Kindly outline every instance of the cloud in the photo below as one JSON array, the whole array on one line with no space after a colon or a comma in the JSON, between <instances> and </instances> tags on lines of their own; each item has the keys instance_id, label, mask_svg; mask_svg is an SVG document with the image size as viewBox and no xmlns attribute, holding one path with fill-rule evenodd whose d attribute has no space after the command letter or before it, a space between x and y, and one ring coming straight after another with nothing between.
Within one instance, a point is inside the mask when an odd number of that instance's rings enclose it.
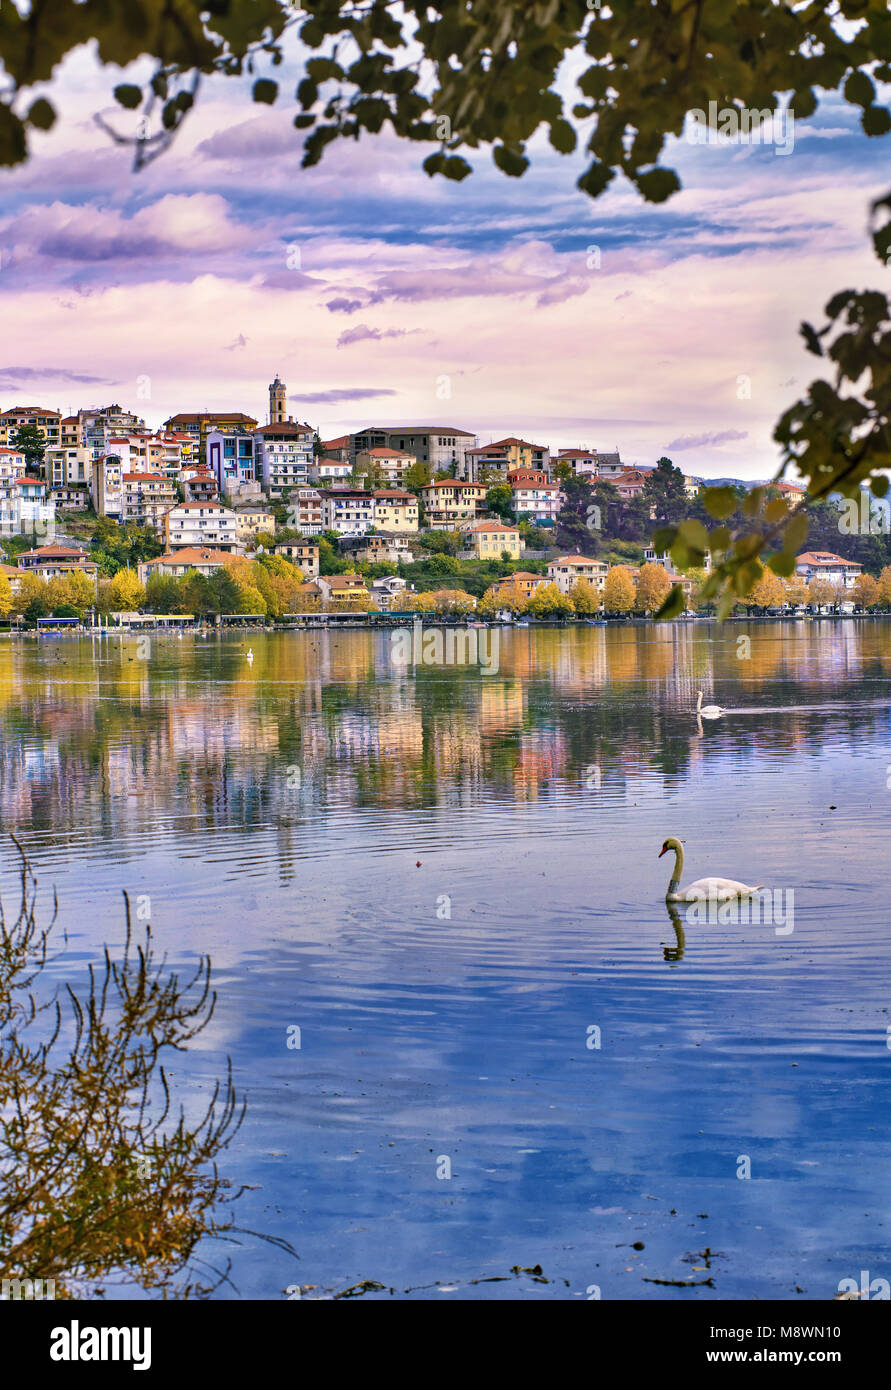
<instances>
[{"instance_id":1,"label":"cloud","mask_svg":"<svg viewBox=\"0 0 891 1390\"><path fill-rule=\"evenodd\" d=\"M329 404L343 402L354 401L383 396L395 396L399 394L396 390L384 388L346 388L314 393L301 393L300 401L312 404L323 403Z\"/></svg>"},{"instance_id":2,"label":"cloud","mask_svg":"<svg viewBox=\"0 0 891 1390\"><path fill-rule=\"evenodd\" d=\"M230 222L228 202L220 195L198 193L189 195L169 194L127 216L117 209L92 206L72 206L58 201L46 206L35 205L7 221L2 232L5 244L13 247L14 259L37 256L86 263L126 260L139 265L158 258L197 257L242 248L256 240L256 232Z\"/></svg>"},{"instance_id":3,"label":"cloud","mask_svg":"<svg viewBox=\"0 0 891 1390\"><path fill-rule=\"evenodd\" d=\"M724 443L742 440L748 437L748 431L726 430L725 431L681 436L669 442L665 448L678 452L691 449L709 446L714 446Z\"/></svg>"},{"instance_id":4,"label":"cloud","mask_svg":"<svg viewBox=\"0 0 891 1390\"><path fill-rule=\"evenodd\" d=\"M245 348L247 344L248 340L243 334L239 333L236 339L230 344L225 346L224 350L229 352Z\"/></svg>"},{"instance_id":5,"label":"cloud","mask_svg":"<svg viewBox=\"0 0 891 1390\"><path fill-rule=\"evenodd\" d=\"M357 326L353 329L344 331L337 340L337 347L340 348L363 341L372 340L378 341L388 338L398 338L422 332L420 329L389 329L383 330L362 324Z\"/></svg>"},{"instance_id":6,"label":"cloud","mask_svg":"<svg viewBox=\"0 0 891 1390\"><path fill-rule=\"evenodd\" d=\"M53 367L28 368L24 367L0 367L0 378L5 383L6 379L13 380L17 382L51 378L63 380L79 384L99 384L106 385L111 384L107 378L75 372L68 369Z\"/></svg>"},{"instance_id":7,"label":"cloud","mask_svg":"<svg viewBox=\"0 0 891 1390\"><path fill-rule=\"evenodd\" d=\"M326 308L333 313L342 312L347 314L351 314L362 307L362 301L348 299L344 297L340 297L326 302Z\"/></svg>"}]
</instances>

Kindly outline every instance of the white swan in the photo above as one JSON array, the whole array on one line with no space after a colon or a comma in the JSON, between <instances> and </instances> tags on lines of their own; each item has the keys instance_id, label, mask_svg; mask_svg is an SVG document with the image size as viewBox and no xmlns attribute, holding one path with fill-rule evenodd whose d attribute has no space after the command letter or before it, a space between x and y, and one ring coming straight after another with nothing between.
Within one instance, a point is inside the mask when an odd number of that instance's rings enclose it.
<instances>
[{"instance_id":1,"label":"white swan","mask_svg":"<svg viewBox=\"0 0 891 1390\"><path fill-rule=\"evenodd\" d=\"M252 665L254 660L254 655L252 649L249 650L246 656L246 659L249 665Z\"/></svg>"},{"instance_id":2,"label":"white swan","mask_svg":"<svg viewBox=\"0 0 891 1390\"><path fill-rule=\"evenodd\" d=\"M696 713L703 718L710 719L715 719L721 716L726 712L724 708L716 705L702 705L702 691L698 691L698 701L696 709Z\"/></svg>"},{"instance_id":3,"label":"white swan","mask_svg":"<svg viewBox=\"0 0 891 1390\"><path fill-rule=\"evenodd\" d=\"M727 902L739 898L746 897L760 890L764 885L750 886L730 879L711 877L698 880L681 889L678 887L684 866L684 853L682 843L671 836L663 844L659 857L670 850L675 851L675 866L667 889L666 898L667 902L696 902L710 899L721 902Z\"/></svg>"}]
</instances>

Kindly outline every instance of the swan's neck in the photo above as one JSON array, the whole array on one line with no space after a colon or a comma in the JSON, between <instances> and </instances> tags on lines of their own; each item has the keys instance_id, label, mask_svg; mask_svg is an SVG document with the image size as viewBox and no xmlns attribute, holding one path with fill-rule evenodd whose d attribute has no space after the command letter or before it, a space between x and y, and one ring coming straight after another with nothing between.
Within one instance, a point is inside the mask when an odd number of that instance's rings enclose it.
<instances>
[{"instance_id":1,"label":"swan's neck","mask_svg":"<svg viewBox=\"0 0 891 1390\"><path fill-rule=\"evenodd\" d=\"M680 844L674 847L675 861L675 866L668 886L667 893L670 894L678 887L682 876L684 864L684 855L682 846Z\"/></svg>"},{"instance_id":2,"label":"swan's neck","mask_svg":"<svg viewBox=\"0 0 891 1390\"><path fill-rule=\"evenodd\" d=\"M701 709L702 705L702 694L701 690L698 694L697 713Z\"/></svg>"}]
</instances>

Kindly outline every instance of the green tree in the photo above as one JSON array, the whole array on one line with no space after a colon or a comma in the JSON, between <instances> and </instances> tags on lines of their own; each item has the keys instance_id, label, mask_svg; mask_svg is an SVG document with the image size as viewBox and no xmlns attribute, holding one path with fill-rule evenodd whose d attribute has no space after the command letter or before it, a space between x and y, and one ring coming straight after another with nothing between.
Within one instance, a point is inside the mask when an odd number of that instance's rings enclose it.
<instances>
[{"instance_id":1,"label":"green tree","mask_svg":"<svg viewBox=\"0 0 891 1390\"><path fill-rule=\"evenodd\" d=\"M506 521L514 520L513 509L513 492L508 484L499 482L489 488L486 494L486 509L500 516Z\"/></svg>"},{"instance_id":2,"label":"green tree","mask_svg":"<svg viewBox=\"0 0 891 1390\"><path fill-rule=\"evenodd\" d=\"M674 466L671 460L663 456L657 462L655 469L647 476L642 495L650 510L650 514L654 521L663 523L680 521L686 515L689 500L686 493L683 472Z\"/></svg>"},{"instance_id":3,"label":"green tree","mask_svg":"<svg viewBox=\"0 0 891 1390\"><path fill-rule=\"evenodd\" d=\"M46 440L40 428L34 425L25 425L19 427L10 439L10 446L23 454L25 458L26 469L38 467L43 463L46 447Z\"/></svg>"}]
</instances>

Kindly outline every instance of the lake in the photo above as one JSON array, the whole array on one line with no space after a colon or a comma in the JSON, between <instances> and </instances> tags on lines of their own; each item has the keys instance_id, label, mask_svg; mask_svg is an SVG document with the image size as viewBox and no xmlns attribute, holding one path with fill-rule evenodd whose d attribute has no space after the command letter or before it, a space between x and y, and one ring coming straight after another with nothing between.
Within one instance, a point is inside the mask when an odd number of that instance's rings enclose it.
<instances>
[{"instance_id":1,"label":"lake","mask_svg":"<svg viewBox=\"0 0 891 1390\"><path fill-rule=\"evenodd\" d=\"M831 1299L842 1278L889 1277L891 1023L889 881L891 621L855 620L519 629L500 633L495 666L394 664L391 633L360 631L130 637L3 642L0 648L0 806L3 829L22 838L46 899L55 884L69 944L56 976L81 981L86 964L123 939L122 889L150 904L152 931L177 966L210 953L219 1000L211 1028L170 1064L176 1094L197 1105L231 1057L248 1116L220 1166L239 1185L238 1224L291 1242L301 1259L249 1235L228 1249L234 1267L218 1298L332 1297L347 1290L382 1299ZM754 920L675 925L664 901L672 857L657 858L667 835L685 841L685 881L712 873L766 886L795 905L792 931ZM698 690L728 713L699 725L694 713ZM4 890L13 892L17 857L8 841L2 857Z\"/></svg>"}]
</instances>

